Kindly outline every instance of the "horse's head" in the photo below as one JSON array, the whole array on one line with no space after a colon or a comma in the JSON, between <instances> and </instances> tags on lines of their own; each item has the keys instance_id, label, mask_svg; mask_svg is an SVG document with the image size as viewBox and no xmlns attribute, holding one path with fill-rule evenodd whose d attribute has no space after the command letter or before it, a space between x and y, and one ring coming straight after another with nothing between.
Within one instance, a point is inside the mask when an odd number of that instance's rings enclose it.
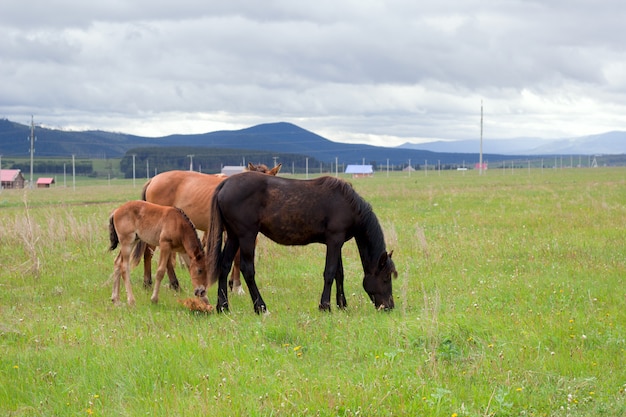
<instances>
[{"instance_id":1,"label":"horse's head","mask_svg":"<svg viewBox=\"0 0 626 417\"><path fill-rule=\"evenodd\" d=\"M261 164L255 165L249 162L248 165L248 171L252 171L261 172L272 176L276 176L280 170L282 165L282 163L275 166L274 168L270 169L264 164Z\"/></svg>"},{"instance_id":2,"label":"horse's head","mask_svg":"<svg viewBox=\"0 0 626 417\"><path fill-rule=\"evenodd\" d=\"M200 298L208 304L208 299L206 295L206 291L209 285L208 270L206 263L206 259L203 251L201 250L195 253L191 259L189 269L194 290L194 294Z\"/></svg>"},{"instance_id":3,"label":"horse's head","mask_svg":"<svg viewBox=\"0 0 626 417\"><path fill-rule=\"evenodd\" d=\"M392 294L392 277L395 278L398 274L392 259L393 251L382 253L377 264L375 271L366 273L362 285L377 309L389 310L394 308L394 302Z\"/></svg>"}]
</instances>

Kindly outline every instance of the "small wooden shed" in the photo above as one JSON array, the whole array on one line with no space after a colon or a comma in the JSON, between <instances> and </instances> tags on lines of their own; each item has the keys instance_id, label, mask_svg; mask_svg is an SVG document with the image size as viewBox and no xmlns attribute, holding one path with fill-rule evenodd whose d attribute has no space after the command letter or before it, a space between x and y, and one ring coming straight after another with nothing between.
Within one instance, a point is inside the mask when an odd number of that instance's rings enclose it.
<instances>
[{"instance_id":1,"label":"small wooden shed","mask_svg":"<svg viewBox=\"0 0 626 417\"><path fill-rule=\"evenodd\" d=\"M24 188L25 184L25 179L21 172L21 170L17 169L4 169L0 171L0 187L6 189L11 189L15 188L19 189Z\"/></svg>"},{"instance_id":2,"label":"small wooden shed","mask_svg":"<svg viewBox=\"0 0 626 417\"><path fill-rule=\"evenodd\" d=\"M54 178L50 178L42 177L37 180L37 188L50 188L51 185L55 183L55 182Z\"/></svg>"}]
</instances>

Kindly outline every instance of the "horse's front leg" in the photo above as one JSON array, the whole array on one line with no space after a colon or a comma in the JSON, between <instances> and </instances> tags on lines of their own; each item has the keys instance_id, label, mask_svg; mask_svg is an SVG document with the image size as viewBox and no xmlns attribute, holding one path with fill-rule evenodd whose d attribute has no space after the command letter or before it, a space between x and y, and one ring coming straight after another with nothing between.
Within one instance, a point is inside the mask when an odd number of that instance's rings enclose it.
<instances>
[{"instance_id":1,"label":"horse's front leg","mask_svg":"<svg viewBox=\"0 0 626 417\"><path fill-rule=\"evenodd\" d=\"M324 273L323 275L324 279L324 286L319 306L320 311L331 311L330 299L332 286L341 257L341 250L342 244L338 244L327 242L327 249ZM341 290L343 293L343 288Z\"/></svg>"},{"instance_id":2,"label":"horse's front leg","mask_svg":"<svg viewBox=\"0 0 626 417\"><path fill-rule=\"evenodd\" d=\"M160 285L170 263L172 253L169 248L165 243L160 246L160 254L155 280L153 293L150 300L154 303L158 303Z\"/></svg>"},{"instance_id":3,"label":"horse's front leg","mask_svg":"<svg viewBox=\"0 0 626 417\"><path fill-rule=\"evenodd\" d=\"M167 273L169 280L170 284L170 288L176 291L179 291L180 285L175 272L176 254L175 252L172 252L169 258L167 265Z\"/></svg>"},{"instance_id":4,"label":"horse's front leg","mask_svg":"<svg viewBox=\"0 0 626 417\"><path fill-rule=\"evenodd\" d=\"M338 308L343 309L347 308L347 301L344 292L344 271L342 262L342 258L340 255L339 257L337 269L335 273L336 291L336 299Z\"/></svg>"},{"instance_id":5,"label":"horse's front leg","mask_svg":"<svg viewBox=\"0 0 626 417\"><path fill-rule=\"evenodd\" d=\"M248 288L254 307L255 313L259 314L263 313L263 314L267 313L267 307L259 291L255 281L255 272L254 259L256 240L256 236L249 236L243 239L240 239L240 248L241 270Z\"/></svg>"},{"instance_id":6,"label":"horse's front leg","mask_svg":"<svg viewBox=\"0 0 626 417\"><path fill-rule=\"evenodd\" d=\"M239 245L238 239L229 237L228 235L222 251L219 256L218 263L218 286L217 295L218 295L216 308L218 312L229 311L228 298L228 284L227 280L229 271L230 271L235 254L238 251Z\"/></svg>"}]
</instances>

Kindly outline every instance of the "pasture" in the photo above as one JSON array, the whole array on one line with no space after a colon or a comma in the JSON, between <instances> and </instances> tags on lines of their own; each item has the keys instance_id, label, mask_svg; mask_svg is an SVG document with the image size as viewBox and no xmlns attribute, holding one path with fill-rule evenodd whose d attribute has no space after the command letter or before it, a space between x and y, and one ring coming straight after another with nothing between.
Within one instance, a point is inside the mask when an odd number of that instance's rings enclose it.
<instances>
[{"instance_id":1,"label":"pasture","mask_svg":"<svg viewBox=\"0 0 626 417\"><path fill-rule=\"evenodd\" d=\"M108 216L115 207L140 195L142 180L78 181L75 188L0 191L0 414L11 416L119 415L382 416L418 415L435 416L614 416L626 414L626 174L624 168L492 171L481 177L475 172L377 173L375 177L351 180L357 192L371 203L383 229L400 276L394 282L395 310L377 313L361 285L363 272L354 240L346 243L343 249L347 311L318 312L325 248L320 245L281 247L260 236L256 255L257 283L271 314L255 315L249 295L230 295L230 314L190 313L178 301L193 295L189 273L178 266L181 294L162 287L158 305L150 302L151 291L142 290L142 267L132 270L136 307L110 303L114 253L108 251ZM207 293L212 304L217 300L215 285Z\"/></svg>"}]
</instances>

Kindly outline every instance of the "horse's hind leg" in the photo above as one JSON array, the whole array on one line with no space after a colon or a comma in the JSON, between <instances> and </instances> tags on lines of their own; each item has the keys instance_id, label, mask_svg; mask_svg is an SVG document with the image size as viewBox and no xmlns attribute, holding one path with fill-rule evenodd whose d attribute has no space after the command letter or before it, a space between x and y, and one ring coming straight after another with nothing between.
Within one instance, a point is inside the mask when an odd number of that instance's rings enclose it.
<instances>
[{"instance_id":1,"label":"horse's hind leg","mask_svg":"<svg viewBox=\"0 0 626 417\"><path fill-rule=\"evenodd\" d=\"M217 291L218 295L216 308L218 312L228 311L229 307L228 302L228 288L227 277L232 265L235 253L238 251L238 241L235 239L227 237L224 247L219 257L218 264L218 289Z\"/></svg>"},{"instance_id":2,"label":"horse's hind leg","mask_svg":"<svg viewBox=\"0 0 626 417\"><path fill-rule=\"evenodd\" d=\"M255 239L244 239L240 241L241 269L253 302L254 309L256 314L267 313L267 308L265 303L261 296L255 281L255 268L254 263Z\"/></svg>"},{"instance_id":3,"label":"horse's hind leg","mask_svg":"<svg viewBox=\"0 0 626 417\"><path fill-rule=\"evenodd\" d=\"M124 282L127 294L127 301L128 305L133 306L135 305L135 299L132 291L130 277L130 266L128 257L125 257L122 262L122 275ZM118 286L118 292L119 290L119 284Z\"/></svg>"},{"instance_id":4,"label":"horse's hind leg","mask_svg":"<svg viewBox=\"0 0 626 417\"><path fill-rule=\"evenodd\" d=\"M154 249L155 248L149 245L146 245L144 253L144 273L143 284L144 288L148 288L152 286L151 265L152 258Z\"/></svg>"},{"instance_id":5,"label":"horse's hind leg","mask_svg":"<svg viewBox=\"0 0 626 417\"><path fill-rule=\"evenodd\" d=\"M235 256L231 273L231 277L228 283L231 291L235 294L241 295L246 294L242 287L240 278L241 270L240 263L241 265L240 256L240 251L237 252Z\"/></svg>"},{"instance_id":6,"label":"horse's hind leg","mask_svg":"<svg viewBox=\"0 0 626 417\"><path fill-rule=\"evenodd\" d=\"M117 304L119 302L120 282L122 272L122 266L121 253L119 253L115 259L114 263L113 282L113 286L111 299L113 303Z\"/></svg>"}]
</instances>

